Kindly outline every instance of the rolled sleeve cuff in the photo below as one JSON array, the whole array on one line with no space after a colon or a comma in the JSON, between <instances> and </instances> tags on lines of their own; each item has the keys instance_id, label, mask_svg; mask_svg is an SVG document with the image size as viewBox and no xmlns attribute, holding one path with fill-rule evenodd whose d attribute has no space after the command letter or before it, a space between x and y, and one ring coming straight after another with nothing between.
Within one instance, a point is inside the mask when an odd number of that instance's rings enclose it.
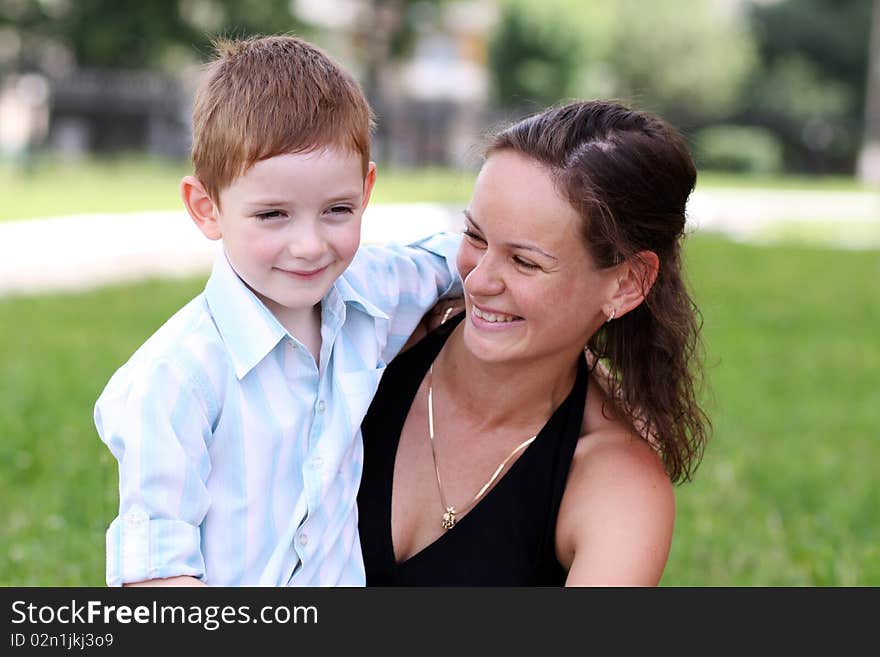
<instances>
[{"instance_id":1,"label":"rolled sleeve cuff","mask_svg":"<svg viewBox=\"0 0 880 657\"><path fill-rule=\"evenodd\" d=\"M107 563L106 568L106 578L108 586L119 586L126 583L178 576L191 576L204 580L205 574L204 560L200 548L200 531L198 527L179 520L158 518L151 519L145 509L134 507L113 520L106 534Z\"/></svg>"}]
</instances>

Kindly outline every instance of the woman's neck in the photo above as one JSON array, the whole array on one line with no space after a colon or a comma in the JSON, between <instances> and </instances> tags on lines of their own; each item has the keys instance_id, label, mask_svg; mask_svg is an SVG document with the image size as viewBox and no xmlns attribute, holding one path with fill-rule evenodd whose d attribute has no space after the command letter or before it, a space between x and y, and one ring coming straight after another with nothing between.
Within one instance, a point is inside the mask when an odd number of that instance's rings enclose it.
<instances>
[{"instance_id":1,"label":"woman's neck","mask_svg":"<svg viewBox=\"0 0 880 657\"><path fill-rule=\"evenodd\" d=\"M567 353L539 358L490 363L477 359L466 347L463 340L463 326L459 325L451 334L435 360L432 373L434 389L440 388L458 412L468 414L479 427L485 430L512 424L531 424L538 420L545 421L569 394L577 372L577 355Z\"/></svg>"}]
</instances>

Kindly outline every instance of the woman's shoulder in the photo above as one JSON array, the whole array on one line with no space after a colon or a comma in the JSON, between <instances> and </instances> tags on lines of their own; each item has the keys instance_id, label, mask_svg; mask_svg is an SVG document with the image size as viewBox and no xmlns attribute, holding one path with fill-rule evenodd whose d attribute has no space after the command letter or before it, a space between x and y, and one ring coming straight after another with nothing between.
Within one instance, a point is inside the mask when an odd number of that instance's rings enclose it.
<instances>
[{"instance_id":1,"label":"woman's shoulder","mask_svg":"<svg viewBox=\"0 0 880 657\"><path fill-rule=\"evenodd\" d=\"M674 500L673 487L658 451L615 412L601 387L591 378L587 399L585 431L579 438L567 481L557 522L557 553L564 566L571 568L574 558L578 555L579 566L588 579L598 573L624 572L623 577L645 570L644 578L650 580L656 573L658 580L668 552L674 518ZM649 552L654 558L643 558Z\"/></svg>"},{"instance_id":2,"label":"woman's shoulder","mask_svg":"<svg viewBox=\"0 0 880 657\"><path fill-rule=\"evenodd\" d=\"M587 499L607 499L612 496L640 496L649 495L662 503L664 497L672 492L672 484L666 472L662 458L655 446L637 434L633 428L617 420L612 420L579 437L566 486L566 495Z\"/></svg>"}]
</instances>

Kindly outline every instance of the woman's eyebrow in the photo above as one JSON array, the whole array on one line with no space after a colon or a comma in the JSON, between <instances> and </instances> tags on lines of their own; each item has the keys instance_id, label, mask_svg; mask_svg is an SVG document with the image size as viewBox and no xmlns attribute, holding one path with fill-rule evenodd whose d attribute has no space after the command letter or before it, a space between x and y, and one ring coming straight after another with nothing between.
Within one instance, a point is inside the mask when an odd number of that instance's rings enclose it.
<instances>
[{"instance_id":1,"label":"woman's eyebrow","mask_svg":"<svg viewBox=\"0 0 880 657\"><path fill-rule=\"evenodd\" d=\"M516 248L534 252L538 253L554 261L558 261L558 258L550 254L536 246L535 245L519 243L510 243L509 246Z\"/></svg>"},{"instance_id":2,"label":"woman's eyebrow","mask_svg":"<svg viewBox=\"0 0 880 657\"><path fill-rule=\"evenodd\" d=\"M539 247L533 244L525 243L510 242L506 244L509 247L535 252L540 254L554 261L558 261L558 258L548 253ZM483 232L478 223L474 219L470 211L466 209L462 212L468 221L472 224L475 229L482 233Z\"/></svg>"}]
</instances>

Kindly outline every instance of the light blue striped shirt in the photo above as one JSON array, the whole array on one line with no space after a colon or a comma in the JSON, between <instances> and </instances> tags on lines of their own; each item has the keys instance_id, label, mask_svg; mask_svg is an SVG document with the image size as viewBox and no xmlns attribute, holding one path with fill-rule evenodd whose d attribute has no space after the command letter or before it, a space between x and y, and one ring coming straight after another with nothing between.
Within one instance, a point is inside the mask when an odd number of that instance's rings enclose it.
<instances>
[{"instance_id":1,"label":"light blue striped shirt","mask_svg":"<svg viewBox=\"0 0 880 657\"><path fill-rule=\"evenodd\" d=\"M176 313L113 375L96 404L94 420L99 434L119 462L119 513L106 532L107 585L182 575L194 576L213 586L363 586L365 577L357 528L356 497L362 470L361 421L375 393L386 363L397 354L423 315L440 297L460 293L460 281L454 263L460 235L439 234L407 246L362 246L353 262L322 299L320 370L306 347L288 332L235 274L221 250L204 292Z\"/></svg>"}]
</instances>

